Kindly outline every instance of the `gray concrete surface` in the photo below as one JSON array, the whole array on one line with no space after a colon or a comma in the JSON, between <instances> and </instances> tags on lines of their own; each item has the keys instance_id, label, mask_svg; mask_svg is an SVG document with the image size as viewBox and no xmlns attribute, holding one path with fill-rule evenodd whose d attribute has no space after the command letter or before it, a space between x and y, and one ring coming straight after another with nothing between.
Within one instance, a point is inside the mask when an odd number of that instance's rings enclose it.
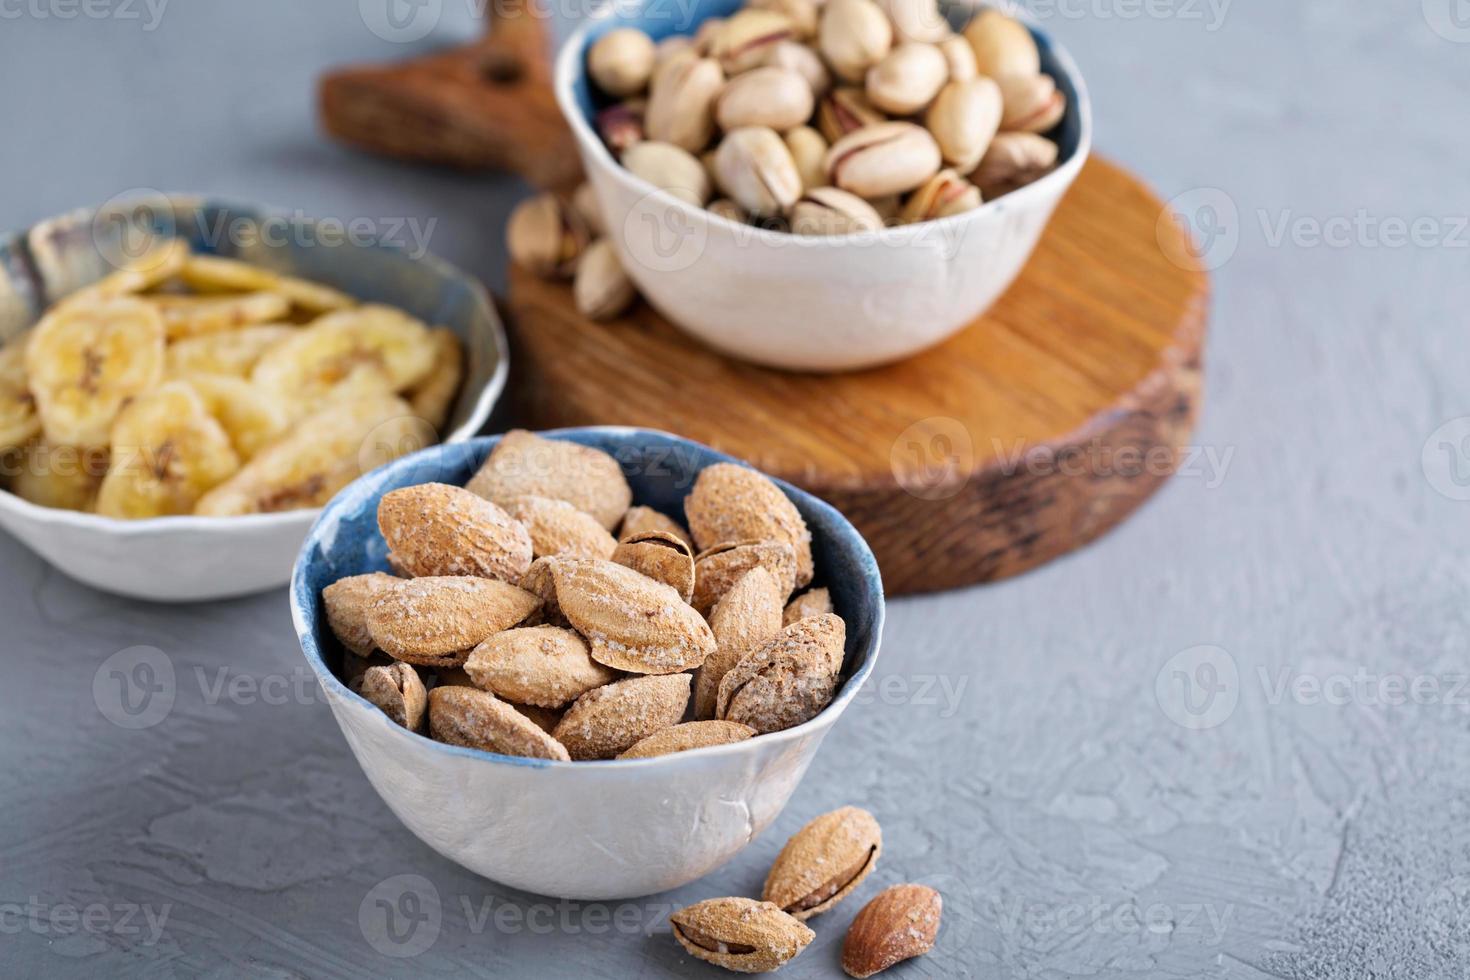
<instances>
[{"instance_id":1,"label":"gray concrete surface","mask_svg":"<svg viewBox=\"0 0 1470 980\"><path fill-rule=\"evenodd\" d=\"M887 836L876 884L923 879L945 892L947 921L937 950L894 977L1449 978L1470 976L1470 571L1469 199L1470 9L1460 0L1203 4L1194 0L1036 0L1049 28L1072 49L1094 86L1100 150L1134 167L1214 237L1207 258L1218 267L1208 395L1195 464L1123 529L1076 556L1007 584L892 604L883 660L867 701L845 717L779 823L728 868L676 892L625 904L563 904L501 888L438 858L403 829L365 782L300 662L282 594L173 610L113 599L65 581L8 538L0 542L0 973L9 976L713 976L672 944L662 919L672 905L755 889L784 837L821 810L853 802L876 812ZM446 0L436 33L406 44L375 37L353 3L199 0L166 4L156 19L143 1L1 0L0 219L9 228L134 188L196 189L346 218L433 220L432 249L502 285L501 222L523 188L513 181L405 169L326 145L312 126L312 77L335 62L400 56L462 33L466 0ZM164 650L174 669L174 705L152 728L122 728L93 682L109 655L137 644ZM835 977L841 937L858 901L820 920L818 941L784 975ZM400 914L400 945L385 937L381 899Z\"/></svg>"}]
</instances>

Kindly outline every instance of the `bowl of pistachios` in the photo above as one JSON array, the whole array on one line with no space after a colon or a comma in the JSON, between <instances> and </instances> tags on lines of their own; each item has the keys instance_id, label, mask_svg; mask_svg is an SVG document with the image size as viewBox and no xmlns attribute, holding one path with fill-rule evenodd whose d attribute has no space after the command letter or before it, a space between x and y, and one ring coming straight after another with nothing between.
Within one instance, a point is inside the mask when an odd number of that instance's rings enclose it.
<instances>
[{"instance_id":1,"label":"bowl of pistachios","mask_svg":"<svg viewBox=\"0 0 1470 980\"><path fill-rule=\"evenodd\" d=\"M829 371L859 369L899 360L940 342L981 315L1015 279L1091 149L1091 109L1086 87L1072 59L1017 9L903 0L703 0L675 8L649 1L611 6L570 38L557 57L554 82L558 102L577 140L590 185L590 203L565 207L565 235L605 238L590 245L616 258L639 294L687 333L732 356L783 369Z\"/></svg>"}]
</instances>

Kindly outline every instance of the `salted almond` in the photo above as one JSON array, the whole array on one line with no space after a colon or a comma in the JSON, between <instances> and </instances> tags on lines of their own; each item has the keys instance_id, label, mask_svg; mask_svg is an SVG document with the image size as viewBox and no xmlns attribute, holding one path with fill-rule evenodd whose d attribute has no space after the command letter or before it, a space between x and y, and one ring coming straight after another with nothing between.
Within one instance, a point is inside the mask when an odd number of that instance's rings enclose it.
<instances>
[{"instance_id":1,"label":"salted almond","mask_svg":"<svg viewBox=\"0 0 1470 980\"><path fill-rule=\"evenodd\" d=\"M547 439L524 430L512 430L503 436L483 466L467 484L468 490L486 499L503 505L515 497L529 495L563 500L594 517L609 531L616 527L631 503L632 492L617 461L605 452L570 441Z\"/></svg>"},{"instance_id":2,"label":"salted almond","mask_svg":"<svg viewBox=\"0 0 1470 980\"><path fill-rule=\"evenodd\" d=\"M872 899L853 920L843 946L842 965L845 972L859 980L872 976L904 960L923 955L932 949L941 924L942 898L934 889L918 884L900 884L889 887Z\"/></svg>"},{"instance_id":3,"label":"salted almond","mask_svg":"<svg viewBox=\"0 0 1470 980\"><path fill-rule=\"evenodd\" d=\"M562 626L568 625L557 602L555 585L551 570L556 559L552 557L536 559L517 584L520 588L531 593L541 600L542 604L537 613L527 619L527 625L534 625L540 623Z\"/></svg>"},{"instance_id":4,"label":"salted almond","mask_svg":"<svg viewBox=\"0 0 1470 980\"><path fill-rule=\"evenodd\" d=\"M798 955L816 936L809 928L771 903L739 897L706 900L673 913L670 918L674 937L684 949L696 958L736 972L754 973L776 970Z\"/></svg>"},{"instance_id":5,"label":"salted almond","mask_svg":"<svg viewBox=\"0 0 1470 980\"><path fill-rule=\"evenodd\" d=\"M525 528L496 505L461 488L435 482L391 491L381 498L378 514L379 527L398 565L413 576L477 576L513 582L526 572L532 559L531 539Z\"/></svg>"},{"instance_id":6,"label":"salted almond","mask_svg":"<svg viewBox=\"0 0 1470 980\"><path fill-rule=\"evenodd\" d=\"M362 681L368 669L378 666L390 666L398 662L377 649L366 658L350 652L343 653L341 679L345 686L356 693L361 693Z\"/></svg>"},{"instance_id":7,"label":"salted almond","mask_svg":"<svg viewBox=\"0 0 1470 980\"><path fill-rule=\"evenodd\" d=\"M438 576L399 580L381 591L367 608L368 627L375 643L386 653L400 661L434 667L463 666L470 650L493 634L518 624L540 605L537 597L514 586L492 579L469 576Z\"/></svg>"},{"instance_id":8,"label":"salted almond","mask_svg":"<svg viewBox=\"0 0 1470 980\"><path fill-rule=\"evenodd\" d=\"M506 755L569 761L568 750L520 712L486 692L467 687L449 686L436 688L429 693L429 712L430 733L434 739L448 744L480 749Z\"/></svg>"},{"instance_id":9,"label":"salted almond","mask_svg":"<svg viewBox=\"0 0 1470 980\"><path fill-rule=\"evenodd\" d=\"M677 724L642 739L617 757L624 759L653 757L681 752L699 748L742 741L754 737L755 731L747 726L725 721L707 720Z\"/></svg>"},{"instance_id":10,"label":"salted almond","mask_svg":"<svg viewBox=\"0 0 1470 980\"><path fill-rule=\"evenodd\" d=\"M789 625L801 619L832 613L833 607L829 590L825 588L816 588L808 591L791 600L784 610L783 625Z\"/></svg>"},{"instance_id":11,"label":"salted almond","mask_svg":"<svg viewBox=\"0 0 1470 980\"><path fill-rule=\"evenodd\" d=\"M691 599L695 581L695 569L693 555L686 541L668 531L649 531L624 537L612 554L611 560L673 588L687 604Z\"/></svg>"},{"instance_id":12,"label":"salted almond","mask_svg":"<svg viewBox=\"0 0 1470 980\"><path fill-rule=\"evenodd\" d=\"M881 849L881 829L869 811L854 807L844 807L816 817L788 840L773 865L764 884L762 897L800 920L804 920L830 909L855 889L875 868Z\"/></svg>"},{"instance_id":13,"label":"salted almond","mask_svg":"<svg viewBox=\"0 0 1470 980\"><path fill-rule=\"evenodd\" d=\"M427 703L427 691L416 670L408 663L396 663L390 666L371 666L363 675L360 692L364 698L377 706L395 723L411 731L417 730L423 718Z\"/></svg>"},{"instance_id":14,"label":"salted almond","mask_svg":"<svg viewBox=\"0 0 1470 980\"><path fill-rule=\"evenodd\" d=\"M722 677L717 698L717 718L748 724L762 734L786 729L812 719L830 703L835 692L845 641L845 625L839 616L828 614L801 620L785 628L764 646L746 655Z\"/></svg>"},{"instance_id":15,"label":"salted almond","mask_svg":"<svg viewBox=\"0 0 1470 980\"><path fill-rule=\"evenodd\" d=\"M551 708L565 705L588 691L616 680L618 673L591 659L586 642L573 630L543 625L510 629L492 635L471 652L464 668L476 686L515 703Z\"/></svg>"},{"instance_id":16,"label":"salted almond","mask_svg":"<svg viewBox=\"0 0 1470 980\"><path fill-rule=\"evenodd\" d=\"M744 573L755 567L765 567L773 576L780 589L779 601L783 602L795 586L796 564L792 549L785 542L768 540L731 542L712 547L699 554L695 560L695 586L691 603L703 614L708 614L713 607Z\"/></svg>"},{"instance_id":17,"label":"salted almond","mask_svg":"<svg viewBox=\"0 0 1470 980\"><path fill-rule=\"evenodd\" d=\"M369 657L376 648L367 626L366 615L368 603L385 587L397 581L395 577L382 573L371 573L342 579L322 589L322 597L328 623L333 632L346 649L361 657Z\"/></svg>"},{"instance_id":18,"label":"salted almond","mask_svg":"<svg viewBox=\"0 0 1470 980\"><path fill-rule=\"evenodd\" d=\"M529 533L534 557L556 556L610 559L618 542L595 518L564 501L546 497L520 496L507 501L505 508L512 518L522 523Z\"/></svg>"},{"instance_id":19,"label":"salted almond","mask_svg":"<svg viewBox=\"0 0 1470 980\"><path fill-rule=\"evenodd\" d=\"M735 464L722 463L707 467L701 472L685 502L685 510L690 529L699 548L708 549L725 542L752 540L779 540L791 545L796 561L796 588L808 584L814 575L810 531L795 506L772 480L750 468Z\"/></svg>"},{"instance_id":20,"label":"salted almond","mask_svg":"<svg viewBox=\"0 0 1470 980\"><path fill-rule=\"evenodd\" d=\"M572 626L589 639L592 659L615 669L644 674L672 674L701 665L716 645L708 624L670 587L614 562L589 559L556 559L551 566L559 607Z\"/></svg>"},{"instance_id":21,"label":"salted almond","mask_svg":"<svg viewBox=\"0 0 1470 980\"><path fill-rule=\"evenodd\" d=\"M623 518L619 533L619 540L625 541L635 536L650 532L662 532L674 535L687 545L692 555L695 551L692 536L681 524L661 512L647 506L633 506L628 509Z\"/></svg>"},{"instance_id":22,"label":"salted almond","mask_svg":"<svg viewBox=\"0 0 1470 980\"><path fill-rule=\"evenodd\" d=\"M709 620L717 647L697 671L694 688L695 718L710 719L716 716L718 690L722 679L746 654L768 642L781 630L781 596L775 580L765 568L757 567L746 572L715 606Z\"/></svg>"},{"instance_id":23,"label":"salted almond","mask_svg":"<svg viewBox=\"0 0 1470 980\"><path fill-rule=\"evenodd\" d=\"M689 699L691 677L687 674L634 677L592 690L578 698L566 712L552 734L565 747L574 760L613 758L654 733L679 723L683 716Z\"/></svg>"}]
</instances>

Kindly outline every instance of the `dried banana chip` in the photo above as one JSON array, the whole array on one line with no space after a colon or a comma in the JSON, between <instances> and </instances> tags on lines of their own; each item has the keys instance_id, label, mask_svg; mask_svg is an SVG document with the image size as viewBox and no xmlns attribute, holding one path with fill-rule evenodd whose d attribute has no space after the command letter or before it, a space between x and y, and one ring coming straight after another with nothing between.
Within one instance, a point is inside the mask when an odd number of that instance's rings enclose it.
<instances>
[{"instance_id":1,"label":"dried banana chip","mask_svg":"<svg viewBox=\"0 0 1470 980\"><path fill-rule=\"evenodd\" d=\"M32 334L26 349L25 366L47 440L55 444L101 449L109 445L114 420L127 400L154 386L162 376L165 336L163 322L156 308L135 298L78 299L63 304L43 318Z\"/></svg>"},{"instance_id":2,"label":"dried banana chip","mask_svg":"<svg viewBox=\"0 0 1470 980\"><path fill-rule=\"evenodd\" d=\"M337 491L374 465L432 444L433 439L407 403L391 394L377 394L336 403L297 424L289 436L262 451L234 477L205 495L196 508L198 514L220 516L279 511L320 506L328 501Z\"/></svg>"},{"instance_id":3,"label":"dried banana chip","mask_svg":"<svg viewBox=\"0 0 1470 980\"><path fill-rule=\"evenodd\" d=\"M185 379L201 397L208 411L223 427L242 462L250 460L284 433L288 420L285 408L244 379L216 375L199 375Z\"/></svg>"},{"instance_id":4,"label":"dried banana chip","mask_svg":"<svg viewBox=\"0 0 1470 980\"><path fill-rule=\"evenodd\" d=\"M30 393L25 366L25 343L13 341L0 349L0 453L24 446L40 433L41 426L34 399Z\"/></svg>"},{"instance_id":5,"label":"dried banana chip","mask_svg":"<svg viewBox=\"0 0 1470 980\"><path fill-rule=\"evenodd\" d=\"M180 274L190 256L188 243L178 239L171 239L153 245L143 254L127 262L105 277L63 299L63 303L121 297L150 289Z\"/></svg>"},{"instance_id":6,"label":"dried banana chip","mask_svg":"<svg viewBox=\"0 0 1470 980\"><path fill-rule=\"evenodd\" d=\"M187 382L169 381L132 401L119 415L112 433L112 462L100 488L96 511L102 515L123 518L142 518L191 513L202 494L237 472L240 462L223 427L208 411L203 400Z\"/></svg>"},{"instance_id":7,"label":"dried banana chip","mask_svg":"<svg viewBox=\"0 0 1470 980\"><path fill-rule=\"evenodd\" d=\"M345 396L377 392L391 393L406 390L423 380L435 367L436 347L425 324L395 308L370 305L323 316L262 356L252 373L252 381L286 401L294 402L300 415Z\"/></svg>"},{"instance_id":8,"label":"dried banana chip","mask_svg":"<svg viewBox=\"0 0 1470 980\"><path fill-rule=\"evenodd\" d=\"M463 378L464 370L464 350L456 334L447 328L434 328L431 334L435 349L435 365L430 374L407 394L410 405L419 416L441 433L445 427Z\"/></svg>"},{"instance_id":9,"label":"dried banana chip","mask_svg":"<svg viewBox=\"0 0 1470 980\"><path fill-rule=\"evenodd\" d=\"M243 292L266 291L281 294L297 306L310 312L323 313L357 306L353 297L325 285L277 273L239 261L216 256L193 255L185 262L180 273L182 280L202 292Z\"/></svg>"},{"instance_id":10,"label":"dried banana chip","mask_svg":"<svg viewBox=\"0 0 1470 980\"><path fill-rule=\"evenodd\" d=\"M9 489L19 497L39 506L87 512L94 509L99 487L108 467L108 454L106 450L87 451L68 446L54 446L42 440L27 446L19 458Z\"/></svg>"},{"instance_id":11,"label":"dried banana chip","mask_svg":"<svg viewBox=\"0 0 1470 980\"><path fill-rule=\"evenodd\" d=\"M263 324L220 333L182 339L168 345L165 355L165 377L172 378L203 374L223 375L246 379L263 354L272 347L297 333L297 327L280 324Z\"/></svg>"},{"instance_id":12,"label":"dried banana chip","mask_svg":"<svg viewBox=\"0 0 1470 980\"><path fill-rule=\"evenodd\" d=\"M195 337L230 331L246 326L279 320L290 314L291 302L279 293L255 292L230 296L155 295L145 299L159 307L169 340Z\"/></svg>"}]
</instances>

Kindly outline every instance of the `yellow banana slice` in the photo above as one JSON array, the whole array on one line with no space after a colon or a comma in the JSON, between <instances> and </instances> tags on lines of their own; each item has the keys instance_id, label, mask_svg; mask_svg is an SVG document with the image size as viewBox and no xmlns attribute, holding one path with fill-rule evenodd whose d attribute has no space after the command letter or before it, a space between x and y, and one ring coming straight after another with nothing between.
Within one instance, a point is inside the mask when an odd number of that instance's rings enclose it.
<instances>
[{"instance_id":1,"label":"yellow banana slice","mask_svg":"<svg viewBox=\"0 0 1470 980\"><path fill-rule=\"evenodd\" d=\"M147 251L96 282L65 297L62 302L113 298L139 293L152 288L180 274L191 254L187 243L177 238L152 245Z\"/></svg>"},{"instance_id":2,"label":"yellow banana slice","mask_svg":"<svg viewBox=\"0 0 1470 980\"><path fill-rule=\"evenodd\" d=\"M224 428L235 451L242 461L248 461L280 436L288 422L285 408L244 379L215 375L199 375L185 379L201 397L207 410Z\"/></svg>"},{"instance_id":3,"label":"yellow banana slice","mask_svg":"<svg viewBox=\"0 0 1470 980\"><path fill-rule=\"evenodd\" d=\"M196 508L197 514L219 516L281 511L319 506L327 502L338 490L369 469L385 461L432 444L433 436L404 400L390 394L377 394L338 402L298 424L288 436L262 451L233 477L204 496Z\"/></svg>"},{"instance_id":4,"label":"yellow banana slice","mask_svg":"<svg viewBox=\"0 0 1470 980\"><path fill-rule=\"evenodd\" d=\"M208 411L203 400L187 382L169 381L134 400L120 413L113 428L112 460L97 497L97 514L122 518L142 518L191 513L202 494L237 472L240 462L223 427Z\"/></svg>"},{"instance_id":5,"label":"yellow banana slice","mask_svg":"<svg viewBox=\"0 0 1470 980\"><path fill-rule=\"evenodd\" d=\"M17 496L39 506L87 512L94 509L99 487L108 468L108 452L104 450L87 451L68 446L55 446L42 440L26 447L13 472L10 488Z\"/></svg>"},{"instance_id":6,"label":"yellow banana slice","mask_svg":"<svg viewBox=\"0 0 1470 980\"><path fill-rule=\"evenodd\" d=\"M321 316L291 338L264 354L251 372L254 383L297 406L298 417L340 398L375 392L391 393L409 389L424 379L435 368L436 348L426 325L396 308L371 305Z\"/></svg>"},{"instance_id":7,"label":"yellow banana slice","mask_svg":"<svg viewBox=\"0 0 1470 980\"><path fill-rule=\"evenodd\" d=\"M25 365L25 345L19 338L0 348L0 454L24 446L41 432L41 424L29 386Z\"/></svg>"},{"instance_id":8,"label":"yellow banana slice","mask_svg":"<svg viewBox=\"0 0 1470 980\"><path fill-rule=\"evenodd\" d=\"M280 324L263 324L220 333L182 339L168 345L165 356L165 376L171 378L208 374L248 378L256 363L267 350L297 333L297 327Z\"/></svg>"},{"instance_id":9,"label":"yellow banana slice","mask_svg":"<svg viewBox=\"0 0 1470 980\"><path fill-rule=\"evenodd\" d=\"M406 394L410 404L418 416L442 433L459 390L464 372L464 352L457 335L446 327L434 328L431 334L435 349L435 364L430 374Z\"/></svg>"},{"instance_id":10,"label":"yellow banana slice","mask_svg":"<svg viewBox=\"0 0 1470 980\"><path fill-rule=\"evenodd\" d=\"M185 282L202 292L246 292L263 291L281 294L297 306L310 312L323 313L352 307L358 304L353 297L325 285L277 273L236 260L206 255L195 255L188 258L179 275Z\"/></svg>"},{"instance_id":11,"label":"yellow banana slice","mask_svg":"<svg viewBox=\"0 0 1470 980\"><path fill-rule=\"evenodd\" d=\"M229 296L156 295L145 298L159 308L169 340L190 338L229 331L245 326L280 320L290 314L291 304L286 297L278 293L256 292Z\"/></svg>"},{"instance_id":12,"label":"yellow banana slice","mask_svg":"<svg viewBox=\"0 0 1470 980\"><path fill-rule=\"evenodd\" d=\"M136 298L76 299L61 305L41 320L30 336L25 358L26 371L48 442L92 449L108 447L114 420L127 400L154 386L162 376L165 338L164 325L156 308Z\"/></svg>"}]
</instances>

